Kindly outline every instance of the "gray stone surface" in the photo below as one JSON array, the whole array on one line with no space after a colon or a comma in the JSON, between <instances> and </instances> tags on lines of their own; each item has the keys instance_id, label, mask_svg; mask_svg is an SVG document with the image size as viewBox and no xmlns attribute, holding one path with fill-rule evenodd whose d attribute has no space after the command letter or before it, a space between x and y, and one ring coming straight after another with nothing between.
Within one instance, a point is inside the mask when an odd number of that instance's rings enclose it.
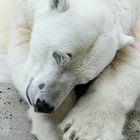
<instances>
[{"instance_id":1,"label":"gray stone surface","mask_svg":"<svg viewBox=\"0 0 140 140\"><path fill-rule=\"evenodd\" d=\"M127 119L124 129L124 135L126 136L126 140L140 140L140 98L138 98L138 99L134 108L134 109L127 114Z\"/></svg>"},{"instance_id":2,"label":"gray stone surface","mask_svg":"<svg viewBox=\"0 0 140 140\"><path fill-rule=\"evenodd\" d=\"M28 106L20 97L17 93L17 92L12 84L0 83L0 140L36 140L30 133L31 126L31 122L28 120L27 116L27 112Z\"/></svg>"}]
</instances>

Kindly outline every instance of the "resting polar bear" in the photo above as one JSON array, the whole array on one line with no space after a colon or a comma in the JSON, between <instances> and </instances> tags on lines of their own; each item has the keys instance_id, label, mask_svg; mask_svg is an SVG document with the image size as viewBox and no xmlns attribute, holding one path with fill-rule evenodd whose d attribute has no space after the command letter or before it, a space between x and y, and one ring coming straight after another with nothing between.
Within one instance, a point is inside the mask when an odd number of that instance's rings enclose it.
<instances>
[{"instance_id":1,"label":"resting polar bear","mask_svg":"<svg viewBox=\"0 0 140 140\"><path fill-rule=\"evenodd\" d=\"M7 9L8 18L1 20L0 29L6 29L3 24L6 19L8 24L12 10L15 9L14 17L10 33L8 32L2 39L5 46L5 36L9 33L10 37L8 50L9 66L13 82L22 95L31 105L29 114L33 122L33 127L32 132L37 136L39 140L96 140L122 140L122 130L125 120L125 115L133 106L139 94L140 88L140 60L140 50L138 46L140 39L140 1L138 0L79 0L49 0L18 0L9 1L1 0L2 4L11 4L11 8ZM96 80L92 81L86 93L77 101L73 89L77 85L86 83L96 78ZM131 46L122 49L126 44ZM42 114L37 112L52 113L50 114ZM129 44L134 42L133 36L136 42L132 45ZM114 57L118 49L120 50L117 54L115 58ZM59 130L57 127L59 124Z\"/></svg>"}]
</instances>

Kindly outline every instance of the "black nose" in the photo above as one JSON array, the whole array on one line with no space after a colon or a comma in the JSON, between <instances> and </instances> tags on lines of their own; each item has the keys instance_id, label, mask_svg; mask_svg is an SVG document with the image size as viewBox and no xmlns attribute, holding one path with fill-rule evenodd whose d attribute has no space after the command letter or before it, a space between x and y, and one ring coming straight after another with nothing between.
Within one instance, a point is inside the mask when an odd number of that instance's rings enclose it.
<instances>
[{"instance_id":1,"label":"black nose","mask_svg":"<svg viewBox=\"0 0 140 140\"><path fill-rule=\"evenodd\" d=\"M50 105L50 104L43 100L42 101L39 99L37 99L35 107L35 112L49 113L51 113L54 109L54 107Z\"/></svg>"}]
</instances>

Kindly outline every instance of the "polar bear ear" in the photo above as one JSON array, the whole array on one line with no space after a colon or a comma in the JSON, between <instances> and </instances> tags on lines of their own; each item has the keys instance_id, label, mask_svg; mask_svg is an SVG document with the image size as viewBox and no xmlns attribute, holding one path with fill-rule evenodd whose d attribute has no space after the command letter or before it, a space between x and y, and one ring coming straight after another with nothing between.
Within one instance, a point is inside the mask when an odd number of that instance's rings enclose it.
<instances>
[{"instance_id":1,"label":"polar bear ear","mask_svg":"<svg viewBox=\"0 0 140 140\"><path fill-rule=\"evenodd\" d=\"M64 11L66 8L66 0L50 0L50 4L52 9L58 9L60 11Z\"/></svg>"},{"instance_id":2,"label":"polar bear ear","mask_svg":"<svg viewBox=\"0 0 140 140\"><path fill-rule=\"evenodd\" d=\"M121 35L120 39L119 48L117 49L120 49L126 46L131 45L133 44L135 40L134 39L132 36L129 36L124 34L122 35Z\"/></svg>"},{"instance_id":3,"label":"polar bear ear","mask_svg":"<svg viewBox=\"0 0 140 140\"><path fill-rule=\"evenodd\" d=\"M54 58L58 65L62 65L60 66L68 64L69 61L70 63L69 59L70 60L72 56L70 53L63 54L59 52L55 52L52 54Z\"/></svg>"},{"instance_id":4,"label":"polar bear ear","mask_svg":"<svg viewBox=\"0 0 140 140\"><path fill-rule=\"evenodd\" d=\"M131 45L135 42L134 37L133 37L129 35L125 34L120 26L117 27L119 28L116 28L118 32L119 40L118 49L120 49L129 45Z\"/></svg>"}]
</instances>

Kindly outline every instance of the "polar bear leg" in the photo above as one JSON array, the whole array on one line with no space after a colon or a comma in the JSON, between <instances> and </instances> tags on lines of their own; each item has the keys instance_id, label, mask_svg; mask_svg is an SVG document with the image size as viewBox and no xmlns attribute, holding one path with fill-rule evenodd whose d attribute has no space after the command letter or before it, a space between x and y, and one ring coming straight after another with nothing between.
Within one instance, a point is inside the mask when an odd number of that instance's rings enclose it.
<instances>
[{"instance_id":1,"label":"polar bear leg","mask_svg":"<svg viewBox=\"0 0 140 140\"><path fill-rule=\"evenodd\" d=\"M14 69L14 68L19 66L21 64L26 60L28 56L29 46L31 35L31 31L32 31L27 18L28 12L27 14L26 7L26 3L28 2L21 0L17 1L16 1L15 7L14 9L15 9L13 13L13 17L11 23L11 28L10 41L8 49L9 58L10 66L11 66L10 68Z\"/></svg>"},{"instance_id":2,"label":"polar bear leg","mask_svg":"<svg viewBox=\"0 0 140 140\"><path fill-rule=\"evenodd\" d=\"M133 106L139 93L140 88L139 85L140 78L139 71L140 62L138 61L140 57L139 53L140 49L131 47L127 47L120 51L114 61L101 75L91 86L87 92L79 101L73 109L64 120L60 125L60 128L63 133L63 140L118 140L122 140L122 129L125 122L125 115Z\"/></svg>"},{"instance_id":3,"label":"polar bear leg","mask_svg":"<svg viewBox=\"0 0 140 140\"><path fill-rule=\"evenodd\" d=\"M25 89L26 91L27 76L29 72L29 69L26 68L24 64L26 61L28 57L29 50L29 46L31 33L31 29L29 25L28 26L28 21L26 18L26 12L25 8L26 4L25 5L26 1L25 1L19 0L21 1L17 1L17 2L13 18L11 28L11 32L9 45L8 52L8 60L9 70L11 74L12 80L14 84L19 91L19 92L26 101Z\"/></svg>"},{"instance_id":4,"label":"polar bear leg","mask_svg":"<svg viewBox=\"0 0 140 140\"><path fill-rule=\"evenodd\" d=\"M56 124L54 123L53 118L51 120L51 117L49 115L41 113L35 113L32 107L30 107L28 114L30 119L32 120L32 134L33 134L40 140L60 140L57 130Z\"/></svg>"}]
</instances>

